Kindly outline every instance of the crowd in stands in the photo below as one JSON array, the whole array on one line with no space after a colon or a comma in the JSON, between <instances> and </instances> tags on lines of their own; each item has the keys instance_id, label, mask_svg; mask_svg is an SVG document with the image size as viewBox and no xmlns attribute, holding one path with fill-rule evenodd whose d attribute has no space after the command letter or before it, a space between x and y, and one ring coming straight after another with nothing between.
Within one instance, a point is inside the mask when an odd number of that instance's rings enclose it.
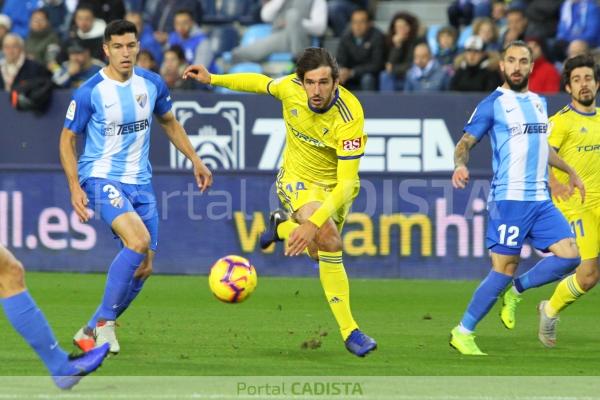
<instances>
[{"instance_id":1,"label":"crowd in stands","mask_svg":"<svg viewBox=\"0 0 600 400\"><path fill-rule=\"evenodd\" d=\"M560 69L565 58L587 52L600 54L600 6L598 0L449 0L447 4L448 24L424 26L418 17L400 8L390 17L387 32L379 30L373 16L380 0L38 0L0 0L0 86L8 92L21 82L33 79L48 79L55 87L75 88L104 67L103 33L107 23L115 19L127 19L138 27L141 50L137 64L161 74L170 88L212 90L180 78L186 65L200 63L217 73L247 71L268 73L273 76L291 73L296 56L306 47L335 43L334 52L340 66L340 83L353 90L422 92L451 91L489 91L502 83L502 76L499 71L500 52L507 43L517 39L527 41L535 61L529 89L542 93L555 93L561 90Z\"/></svg>"}]
</instances>

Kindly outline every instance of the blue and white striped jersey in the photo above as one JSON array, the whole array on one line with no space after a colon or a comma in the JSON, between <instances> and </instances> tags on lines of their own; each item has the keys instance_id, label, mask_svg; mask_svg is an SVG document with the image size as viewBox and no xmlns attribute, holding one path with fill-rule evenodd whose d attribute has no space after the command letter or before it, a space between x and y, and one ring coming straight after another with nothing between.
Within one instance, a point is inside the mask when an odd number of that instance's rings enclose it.
<instances>
[{"instance_id":1,"label":"blue and white striped jersey","mask_svg":"<svg viewBox=\"0 0 600 400\"><path fill-rule=\"evenodd\" d=\"M489 201L503 200L536 201L549 200L547 185L548 173L548 124L547 107L545 99L532 92L520 93L500 87L479 103L463 131L472 135L479 141L486 133L490 135L493 157L492 161L494 174L491 184Z\"/></svg>"},{"instance_id":2,"label":"blue and white striped jersey","mask_svg":"<svg viewBox=\"0 0 600 400\"><path fill-rule=\"evenodd\" d=\"M165 83L158 74L136 67L130 79L124 83L110 79L102 70L87 81L79 88L74 93L67 112L64 127L84 136L85 140L84 150L78 161L78 170L80 183L91 177L111 179L122 183L133 184L145 184L150 183L152 172L149 160L150 130L153 112L160 116L171 110L171 98Z\"/></svg>"}]
</instances>

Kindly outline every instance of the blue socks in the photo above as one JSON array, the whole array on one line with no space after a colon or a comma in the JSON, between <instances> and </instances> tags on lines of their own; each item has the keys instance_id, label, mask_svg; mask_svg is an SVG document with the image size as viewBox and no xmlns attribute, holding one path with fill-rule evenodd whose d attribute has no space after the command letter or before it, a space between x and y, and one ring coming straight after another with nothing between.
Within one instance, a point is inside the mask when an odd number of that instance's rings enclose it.
<instances>
[{"instance_id":1,"label":"blue socks","mask_svg":"<svg viewBox=\"0 0 600 400\"><path fill-rule=\"evenodd\" d=\"M52 375L63 375L62 369L69 367L68 362L68 355L59 345L48 323L40 309L37 306L27 290L13 296L0 300L1 303L8 320L14 328L34 350L38 355Z\"/></svg>"},{"instance_id":2,"label":"blue socks","mask_svg":"<svg viewBox=\"0 0 600 400\"><path fill-rule=\"evenodd\" d=\"M131 282L135 271L144 259L146 254L139 253L127 248L123 248L116 256L111 265L108 272L104 295L101 305L88 324L91 328L95 327L98 319L107 320L111 321L116 320L118 309L123 306L126 302Z\"/></svg>"},{"instance_id":3,"label":"blue socks","mask_svg":"<svg viewBox=\"0 0 600 400\"><path fill-rule=\"evenodd\" d=\"M119 306L116 310L116 318L118 318L129 306L134 299L135 299L142 289L146 279L132 278L130 282L127 294L125 299ZM87 325L90 329L94 329L100 317L100 315L102 308L101 304L97 309L91 320L89 321Z\"/></svg>"},{"instance_id":4,"label":"blue socks","mask_svg":"<svg viewBox=\"0 0 600 400\"><path fill-rule=\"evenodd\" d=\"M550 256L540 260L534 267L514 280L514 285L519 293L531 288L542 286L548 283L560 280L571 272L579 265L581 258L563 258L556 256Z\"/></svg>"},{"instance_id":5,"label":"blue socks","mask_svg":"<svg viewBox=\"0 0 600 400\"><path fill-rule=\"evenodd\" d=\"M496 302L498 297L504 289L512 280L512 276L507 275L491 270L487 277L483 280L475 291L464 315L461 321L461 325L470 331L474 331L477 324L489 311Z\"/></svg>"}]
</instances>

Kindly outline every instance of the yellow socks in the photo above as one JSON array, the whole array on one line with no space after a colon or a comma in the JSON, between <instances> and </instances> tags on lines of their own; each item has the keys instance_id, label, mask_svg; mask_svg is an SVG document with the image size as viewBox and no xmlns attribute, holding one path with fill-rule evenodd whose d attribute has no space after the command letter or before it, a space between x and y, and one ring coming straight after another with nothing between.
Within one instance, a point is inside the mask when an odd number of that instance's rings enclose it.
<instances>
[{"instance_id":1,"label":"yellow socks","mask_svg":"<svg viewBox=\"0 0 600 400\"><path fill-rule=\"evenodd\" d=\"M278 224L277 229L277 234L281 240L287 240L294 229L299 226L298 224L290 219L287 220L282 222Z\"/></svg>"},{"instance_id":2,"label":"yellow socks","mask_svg":"<svg viewBox=\"0 0 600 400\"><path fill-rule=\"evenodd\" d=\"M579 285L576 278L576 274L571 274L560 282L557 286L552 296L546 306L545 311L547 316L553 318L565 308L576 300L581 296L586 293Z\"/></svg>"},{"instance_id":3,"label":"yellow socks","mask_svg":"<svg viewBox=\"0 0 600 400\"><path fill-rule=\"evenodd\" d=\"M351 313L350 306L349 285L342 259L342 251L336 252L332 252L318 251L319 261L320 279L328 302L336 320L340 328L341 333L344 340L348 337L353 330L358 328L357 324L354 320Z\"/></svg>"}]
</instances>

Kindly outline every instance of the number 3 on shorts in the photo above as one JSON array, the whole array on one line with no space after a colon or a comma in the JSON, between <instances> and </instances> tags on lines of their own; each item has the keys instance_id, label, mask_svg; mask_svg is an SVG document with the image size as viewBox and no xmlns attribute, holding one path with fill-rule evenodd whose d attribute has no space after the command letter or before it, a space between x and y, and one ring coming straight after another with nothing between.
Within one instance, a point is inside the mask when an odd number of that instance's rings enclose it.
<instances>
[{"instance_id":1,"label":"number 3 on shorts","mask_svg":"<svg viewBox=\"0 0 600 400\"><path fill-rule=\"evenodd\" d=\"M499 235L500 235L499 242L500 244L508 246L516 246L517 242L516 240L519 235L519 226L509 226L508 229L506 224L503 224L498 227ZM506 236L508 233L508 237Z\"/></svg>"}]
</instances>

